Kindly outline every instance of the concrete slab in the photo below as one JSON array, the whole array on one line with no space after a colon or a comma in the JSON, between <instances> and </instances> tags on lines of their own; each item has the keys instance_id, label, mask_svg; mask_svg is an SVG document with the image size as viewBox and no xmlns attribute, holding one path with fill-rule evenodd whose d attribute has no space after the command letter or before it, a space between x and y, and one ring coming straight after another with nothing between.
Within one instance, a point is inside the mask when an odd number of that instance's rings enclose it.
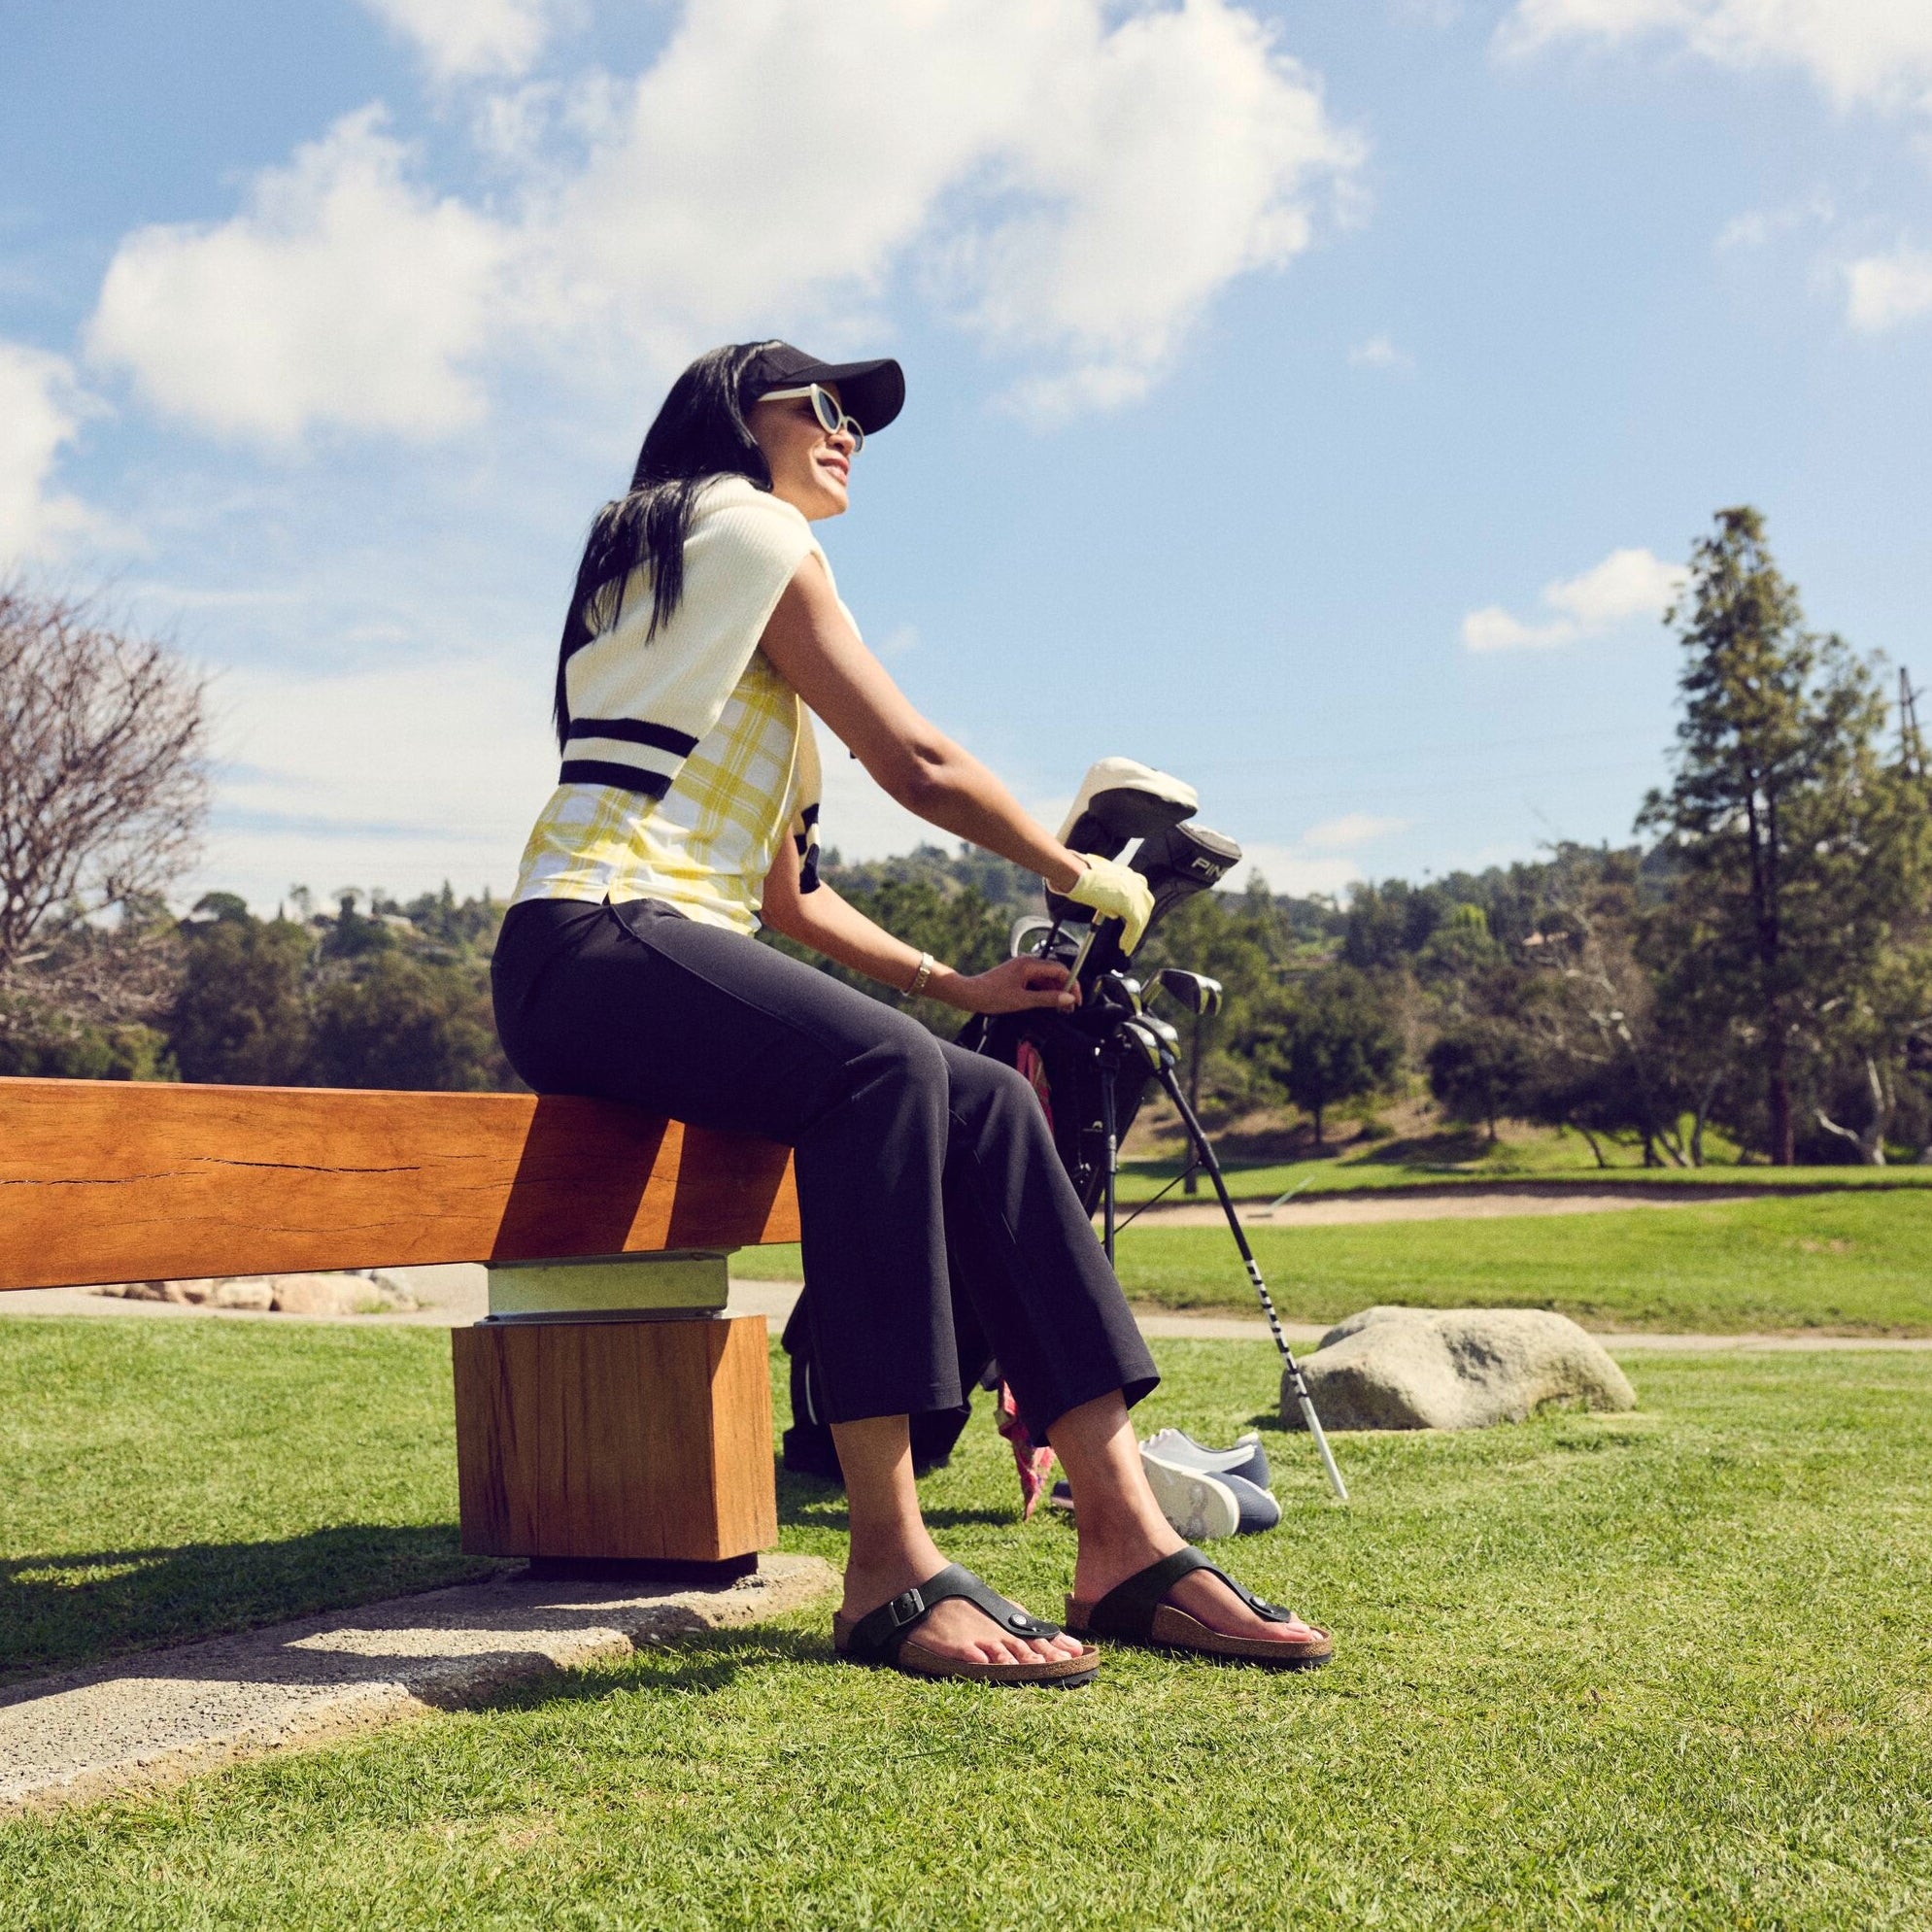
<instances>
[{"instance_id":1,"label":"concrete slab","mask_svg":"<svg viewBox=\"0 0 1932 1932\"><path fill-rule=\"evenodd\" d=\"M837 1574L819 1557L767 1555L753 1576L716 1587L600 1582L532 1582L514 1576L370 1605L132 1658L0 1690L0 1813L44 1810L175 1780L229 1762L436 1710L462 1708L517 1681L615 1659L694 1632L759 1622L836 1590Z\"/></svg>"}]
</instances>

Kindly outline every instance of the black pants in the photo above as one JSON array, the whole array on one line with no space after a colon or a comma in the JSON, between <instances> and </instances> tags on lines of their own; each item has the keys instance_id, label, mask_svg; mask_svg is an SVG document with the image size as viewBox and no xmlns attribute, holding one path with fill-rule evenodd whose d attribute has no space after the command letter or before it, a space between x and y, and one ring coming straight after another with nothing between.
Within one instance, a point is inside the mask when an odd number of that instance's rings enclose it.
<instances>
[{"instance_id":1,"label":"black pants","mask_svg":"<svg viewBox=\"0 0 1932 1932\"><path fill-rule=\"evenodd\" d=\"M911 1019L746 936L686 919L659 902L525 901L508 913L491 966L497 1027L510 1063L535 1091L615 1098L695 1125L756 1134L794 1147L814 1360L828 1422L956 1407L964 1401L954 1339L953 1297L961 1293L997 1354L1030 1430L1042 1437L1067 1410L1116 1388L1133 1404L1158 1383L1153 1362L1056 1153L1037 1099L1014 1069L936 1039Z\"/></svg>"}]
</instances>

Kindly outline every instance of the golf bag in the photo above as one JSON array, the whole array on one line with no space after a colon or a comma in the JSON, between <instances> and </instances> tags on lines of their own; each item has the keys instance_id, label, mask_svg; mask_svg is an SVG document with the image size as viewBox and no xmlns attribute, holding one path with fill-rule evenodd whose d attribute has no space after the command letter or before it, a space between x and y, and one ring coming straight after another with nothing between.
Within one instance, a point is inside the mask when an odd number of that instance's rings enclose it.
<instances>
[{"instance_id":1,"label":"golf bag","mask_svg":"<svg viewBox=\"0 0 1932 1932\"><path fill-rule=\"evenodd\" d=\"M1047 1009L970 1019L957 1036L958 1044L1014 1067L1028 1079L1047 1115L1056 1149L1084 1208L1093 1213L1106 1185L1114 1153L1132 1124L1155 1074L1144 1063L1113 1060L1103 1080L1102 1052L1119 1015L1098 992L1102 975L1127 968L1116 921L1095 926L1084 909L1049 892L1046 917L1031 916L1015 923L1011 949L1066 964L1082 986L1083 1003L1069 1013ZM1216 832L1183 824L1198 806L1192 787L1133 761L1106 758L1090 768L1059 836L1072 850L1112 859L1136 837L1141 842L1130 864L1148 879L1156 902L1149 932L1176 902L1216 883L1240 858L1239 846ZM809 1344L808 1283L786 1325L782 1341L791 1359L792 1426L783 1435L783 1465L790 1471L840 1481L830 1429L820 1421ZM967 1296L955 1285L952 1302L962 1389L1000 1390L999 1367ZM969 1403L910 1418L911 1444L916 1474L944 1466L970 1414ZM1026 1439L1002 1391L1000 1425L1020 1455ZM1112 1117L1107 1119L1107 1085L1111 1085Z\"/></svg>"}]
</instances>

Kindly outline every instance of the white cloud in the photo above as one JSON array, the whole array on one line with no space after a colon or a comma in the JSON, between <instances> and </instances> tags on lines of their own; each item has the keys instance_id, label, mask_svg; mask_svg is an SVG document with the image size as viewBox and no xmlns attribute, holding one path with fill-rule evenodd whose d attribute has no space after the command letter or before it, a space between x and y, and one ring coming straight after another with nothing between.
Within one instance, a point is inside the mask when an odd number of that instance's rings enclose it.
<instances>
[{"instance_id":1,"label":"white cloud","mask_svg":"<svg viewBox=\"0 0 1932 1932\"><path fill-rule=\"evenodd\" d=\"M1633 618L1660 615L1677 593L1687 574L1683 566L1667 563L1643 547L1615 550L1601 562L1574 578L1545 587L1543 601L1573 619L1584 631L1602 630Z\"/></svg>"},{"instance_id":2,"label":"white cloud","mask_svg":"<svg viewBox=\"0 0 1932 1932\"><path fill-rule=\"evenodd\" d=\"M1537 626L1524 624L1501 606L1488 606L1466 614L1461 624L1461 637L1466 648L1478 653L1550 645L1570 641L1576 634L1573 627L1561 622Z\"/></svg>"},{"instance_id":3,"label":"white cloud","mask_svg":"<svg viewBox=\"0 0 1932 1932\"><path fill-rule=\"evenodd\" d=\"M1312 856L1299 847L1264 843L1245 846L1242 860L1221 883L1221 891L1244 892L1254 876L1262 877L1271 891L1304 897L1319 895L1337 898L1364 876L1358 864L1349 858Z\"/></svg>"},{"instance_id":4,"label":"white cloud","mask_svg":"<svg viewBox=\"0 0 1932 1932\"><path fill-rule=\"evenodd\" d=\"M967 257L980 288L966 305L971 320L997 346L1039 352L1068 363L1069 401L1109 403L1142 393L1218 289L1242 273L1281 267L1311 245L1315 230L1314 189L1349 175L1363 157L1360 143L1330 122L1318 87L1305 70L1279 52L1267 26L1226 0L1190 0L1181 8L1137 10L1109 31L1091 0L1019 0L1019 13L1058 16L1047 56L1032 75L1025 117L989 160L1034 208L981 227Z\"/></svg>"},{"instance_id":5,"label":"white cloud","mask_svg":"<svg viewBox=\"0 0 1932 1932\"><path fill-rule=\"evenodd\" d=\"M820 827L823 845L848 861L881 858L909 852L921 844L937 844L949 848L957 841L895 802L841 742L821 723L816 728L823 768L823 792Z\"/></svg>"},{"instance_id":6,"label":"white cloud","mask_svg":"<svg viewBox=\"0 0 1932 1932\"><path fill-rule=\"evenodd\" d=\"M89 353L104 364L126 367L156 405L219 432L291 440L318 421L422 436L448 431L479 417L483 394L464 365L483 348L506 246L493 223L454 199L436 199L404 179L409 151L384 131L383 110L372 106L343 119L322 139L299 149L289 166L258 176L243 213L216 226L172 225L144 228L123 239L109 268L88 335Z\"/></svg>"},{"instance_id":7,"label":"white cloud","mask_svg":"<svg viewBox=\"0 0 1932 1932\"><path fill-rule=\"evenodd\" d=\"M57 552L68 540L96 528L98 520L75 497L52 489L51 478L61 450L74 439L91 405L79 387L72 365L59 356L0 339L0 567Z\"/></svg>"},{"instance_id":8,"label":"white cloud","mask_svg":"<svg viewBox=\"0 0 1932 1932\"><path fill-rule=\"evenodd\" d=\"M1638 618L1660 616L1685 582L1684 567L1664 562L1644 548L1615 550L1598 564L1573 578L1548 584L1542 593L1542 602L1558 615L1539 623L1525 623L1499 605L1469 612L1462 621L1461 635L1465 648L1477 653L1555 646L1605 633Z\"/></svg>"},{"instance_id":9,"label":"white cloud","mask_svg":"<svg viewBox=\"0 0 1932 1932\"><path fill-rule=\"evenodd\" d=\"M1410 822L1405 819L1354 811L1316 825L1303 834L1303 844L1316 850L1345 850L1364 845L1405 830Z\"/></svg>"},{"instance_id":10,"label":"white cloud","mask_svg":"<svg viewBox=\"0 0 1932 1932\"><path fill-rule=\"evenodd\" d=\"M1792 65L1807 72L1840 109L1855 106L1932 112L1932 9L1919 0L1520 0L1498 29L1497 46L1505 55L1526 56L1559 41L1581 39L1615 45L1650 37L1669 37L1699 56L1735 69Z\"/></svg>"},{"instance_id":11,"label":"white cloud","mask_svg":"<svg viewBox=\"0 0 1932 1932\"><path fill-rule=\"evenodd\" d=\"M519 76L530 70L548 38L555 7L546 0L363 0L370 11L400 34L415 43L435 78L446 81L488 75Z\"/></svg>"},{"instance_id":12,"label":"white cloud","mask_svg":"<svg viewBox=\"0 0 1932 1932\"><path fill-rule=\"evenodd\" d=\"M1809 224L1828 225L1835 220L1836 208L1830 197L1820 190L1776 209L1749 211L1731 220L1719 233L1715 247L1721 252L1764 247L1779 236Z\"/></svg>"},{"instance_id":13,"label":"white cloud","mask_svg":"<svg viewBox=\"0 0 1932 1932\"><path fill-rule=\"evenodd\" d=\"M244 668L224 672L214 690L219 752L215 823L201 871L188 896L215 887L241 892L261 909L294 883L308 883L319 895L350 882L408 894L436 887L448 875L463 890L509 887L528 828L556 780L557 751L547 732L545 679L480 657L456 661L418 661L354 672L313 675Z\"/></svg>"},{"instance_id":14,"label":"white cloud","mask_svg":"<svg viewBox=\"0 0 1932 1932\"><path fill-rule=\"evenodd\" d=\"M1932 313L1932 254L1902 243L1889 254L1856 259L1847 268L1847 319L1852 327L1864 333L1880 333Z\"/></svg>"},{"instance_id":15,"label":"white cloud","mask_svg":"<svg viewBox=\"0 0 1932 1932\"><path fill-rule=\"evenodd\" d=\"M221 432L291 437L316 422L433 435L473 421L483 403L474 369L486 350L512 351L634 386L638 361L673 365L703 342L781 325L851 339L872 332L881 297L900 275L1021 369L1026 399L1052 408L1115 404L1144 391L1220 289L1239 275L1282 266L1312 244L1323 209L1349 188L1363 150L1329 119L1317 85L1235 0L1121 6L1102 0L756 0L727 7L691 1L654 64L630 82L598 73L525 89L478 109L478 141L518 186L502 215L438 196L410 178L415 159L366 108L254 184L244 212L218 226L147 228L125 239L109 271L91 336L96 355L130 368L160 405ZM458 9L410 0L410 17L448 22Z\"/></svg>"},{"instance_id":16,"label":"white cloud","mask_svg":"<svg viewBox=\"0 0 1932 1932\"><path fill-rule=\"evenodd\" d=\"M1222 882L1221 890L1244 892L1253 876L1262 876L1271 891L1302 896L1339 897L1365 876L1353 851L1407 829L1410 822L1403 818L1353 811L1313 826L1292 844L1263 843L1244 845L1242 860Z\"/></svg>"},{"instance_id":17,"label":"white cloud","mask_svg":"<svg viewBox=\"0 0 1932 1932\"><path fill-rule=\"evenodd\" d=\"M1347 359L1350 366L1407 373L1413 373L1415 363L1412 356L1397 347L1387 333L1378 333L1349 348Z\"/></svg>"},{"instance_id":18,"label":"white cloud","mask_svg":"<svg viewBox=\"0 0 1932 1932\"><path fill-rule=\"evenodd\" d=\"M557 750L548 733L546 679L480 656L455 661L419 659L354 671L312 675L247 668L226 671L217 686L218 742L226 766L220 784L220 803L234 814L297 821L323 819L368 830L421 826L426 800L435 800L438 817L476 835L512 838L511 861L556 777Z\"/></svg>"}]
</instances>

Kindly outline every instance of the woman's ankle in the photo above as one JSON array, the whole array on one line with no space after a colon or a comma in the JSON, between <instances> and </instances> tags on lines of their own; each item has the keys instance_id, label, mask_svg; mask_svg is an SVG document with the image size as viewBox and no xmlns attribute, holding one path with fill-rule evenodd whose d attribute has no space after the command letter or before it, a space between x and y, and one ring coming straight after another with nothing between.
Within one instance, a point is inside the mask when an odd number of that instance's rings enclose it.
<instances>
[{"instance_id":1,"label":"woman's ankle","mask_svg":"<svg viewBox=\"0 0 1932 1932\"><path fill-rule=\"evenodd\" d=\"M879 1603L933 1575L945 1566L945 1559L923 1530L916 1535L894 1535L863 1540L856 1535L850 1547L844 1573L846 1598L850 1601L859 1596L874 1596Z\"/></svg>"},{"instance_id":2,"label":"woman's ankle","mask_svg":"<svg viewBox=\"0 0 1932 1932\"><path fill-rule=\"evenodd\" d=\"M1089 1586L1098 1583L1103 1591L1185 1545L1185 1541L1162 1518L1151 1524L1135 1518L1095 1530L1080 1522L1075 1568L1076 1593L1086 1596Z\"/></svg>"}]
</instances>

